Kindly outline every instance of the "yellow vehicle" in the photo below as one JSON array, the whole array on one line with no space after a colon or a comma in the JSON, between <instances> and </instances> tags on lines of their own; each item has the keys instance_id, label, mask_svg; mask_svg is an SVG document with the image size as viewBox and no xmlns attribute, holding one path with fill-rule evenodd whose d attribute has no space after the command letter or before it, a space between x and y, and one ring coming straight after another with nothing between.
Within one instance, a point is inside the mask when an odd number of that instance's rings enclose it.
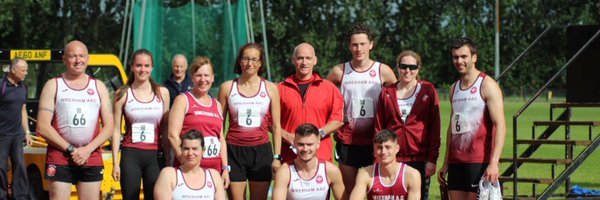
<instances>
[{"instance_id":1,"label":"yellow vehicle","mask_svg":"<svg viewBox=\"0 0 600 200\"><path fill-rule=\"evenodd\" d=\"M19 57L26 59L29 65L28 74L25 81L28 87L28 99L27 108L29 119L29 130L36 130L36 121L39 98L43 85L49 79L57 76L65 70L62 60L63 50L0 50L0 65L4 66L0 74L3 77L8 71L9 63L12 58ZM34 136L34 144L30 147L24 148L25 162L28 174L30 193L30 199L48 199L48 184L43 177L45 166L47 142L42 138ZM90 54L89 64L86 73L104 82L111 95L111 100L115 90L127 82L127 77L123 67L120 61L115 55L109 54ZM108 140L103 147L104 175L100 194L102 199L122 199L120 191L120 184L114 181L111 175L113 164L112 154ZM71 199L77 199L75 186L73 185ZM9 168L8 177L11 180L10 166Z\"/></svg>"}]
</instances>

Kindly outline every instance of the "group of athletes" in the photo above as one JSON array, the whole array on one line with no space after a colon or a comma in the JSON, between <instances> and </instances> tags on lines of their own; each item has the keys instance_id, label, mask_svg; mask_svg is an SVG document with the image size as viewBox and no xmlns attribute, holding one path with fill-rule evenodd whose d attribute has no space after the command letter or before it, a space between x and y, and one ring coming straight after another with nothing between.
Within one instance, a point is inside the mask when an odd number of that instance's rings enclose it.
<instances>
[{"instance_id":1,"label":"group of athletes","mask_svg":"<svg viewBox=\"0 0 600 200\"><path fill-rule=\"evenodd\" d=\"M152 80L153 54L144 48L135 51L130 65L131 75L127 84L115 91L112 103L104 83L84 73L89 59L87 46L79 41L68 42L62 58L67 71L45 83L40 97L37 132L48 141L45 176L49 183L51 199L69 199L72 184L76 185L80 199L98 199L104 171L100 146L111 137L114 163L112 177L120 183L124 199L139 199L142 182L144 199L226 199L245 199L248 185L250 199L267 199L271 181L276 180L271 194L273 199L328 199L331 191L335 199L428 199L430 177L435 175L440 145L441 122L438 96L434 85L419 78L419 72L424 69L420 55L410 50L399 53L394 71L390 66L370 59L370 52L374 47L374 36L367 26L357 23L347 31L347 42L353 60L334 66L325 79L312 70L317 63L314 47L306 42L296 46L291 61L296 71L279 84L270 82L261 77L264 70L264 48L258 43L247 44L240 48L233 70L239 77L222 83L216 98L208 94L215 78L214 67L209 58L198 55L191 64L190 71L186 74L187 62L184 56L176 55L173 60L175 80L170 82L179 89L166 88ZM450 45L453 64L461 78L451 86L452 108L446 154L437 179L447 185L451 199L476 199L479 180L498 181L498 164L506 132L501 91L495 80L475 68L478 54L476 43L467 38L459 38ZM120 129L123 117L126 129L125 135ZM339 165L332 164L334 156ZM333 138L337 141L334 153Z\"/></svg>"}]
</instances>

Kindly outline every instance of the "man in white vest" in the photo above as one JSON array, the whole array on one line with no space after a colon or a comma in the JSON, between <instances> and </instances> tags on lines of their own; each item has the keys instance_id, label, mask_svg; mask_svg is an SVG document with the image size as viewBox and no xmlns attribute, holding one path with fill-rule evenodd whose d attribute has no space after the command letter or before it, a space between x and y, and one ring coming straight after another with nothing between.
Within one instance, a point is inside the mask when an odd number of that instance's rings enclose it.
<instances>
[{"instance_id":1,"label":"man in white vest","mask_svg":"<svg viewBox=\"0 0 600 200\"><path fill-rule=\"evenodd\" d=\"M336 144L335 151L335 158L338 162L344 181L344 185L349 188L353 188L356 175L359 168L364 167L373 163L373 149L372 140L375 132L373 119L375 115L378 98L383 85L397 82L396 77L392 69L386 64L375 61L370 58L370 53L374 46L374 35L368 26L359 23L351 26L346 34L346 41L349 49L352 55L352 59L347 62L338 64L332 68L327 77L328 80L338 86L344 98L344 125L339 129L335 135Z\"/></svg>"},{"instance_id":2,"label":"man in white vest","mask_svg":"<svg viewBox=\"0 0 600 200\"><path fill-rule=\"evenodd\" d=\"M493 78L478 70L475 65L478 58L477 47L476 43L468 38L461 38L454 41L451 45L452 58L454 66L460 75L460 79L452 85L450 97L452 105L451 120L447 135L447 148L443 166L439 171L438 181L444 182L445 175L448 174L448 188L450 199L477 199L478 191L478 184L481 179L496 184L499 174L499 161L505 141L506 133L502 92L497 83Z\"/></svg>"},{"instance_id":3,"label":"man in white vest","mask_svg":"<svg viewBox=\"0 0 600 200\"><path fill-rule=\"evenodd\" d=\"M328 199L330 195L329 191L333 189L333 195L335 199L347 199L346 194L340 170L335 165L328 161L316 158L315 154L320 144L320 140L319 131L317 127L309 123L305 123L298 126L295 132L294 145L297 156L291 163L284 163L277 171L275 177L275 186L273 192L273 200L280 200L288 199L301 200L323 200Z\"/></svg>"},{"instance_id":4,"label":"man in white vest","mask_svg":"<svg viewBox=\"0 0 600 200\"><path fill-rule=\"evenodd\" d=\"M85 44L79 41L71 41L65 47L63 62L66 67L66 72L47 81L41 93L37 121L37 132L47 140L48 144L47 151L45 176L49 183L49 189L50 199L66 200L70 198L72 184L76 185L79 199L94 200L100 198L100 189L104 171L100 146L112 135L114 124L108 91L103 82L85 74L89 59L88 50ZM102 126L98 123L102 120Z\"/></svg>"}]
</instances>

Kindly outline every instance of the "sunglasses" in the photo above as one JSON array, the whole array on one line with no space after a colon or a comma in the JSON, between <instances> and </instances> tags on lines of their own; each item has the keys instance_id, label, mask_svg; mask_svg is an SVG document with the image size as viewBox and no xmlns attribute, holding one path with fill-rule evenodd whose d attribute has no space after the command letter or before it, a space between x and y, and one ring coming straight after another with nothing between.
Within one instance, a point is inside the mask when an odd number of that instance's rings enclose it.
<instances>
[{"instance_id":1,"label":"sunglasses","mask_svg":"<svg viewBox=\"0 0 600 200\"><path fill-rule=\"evenodd\" d=\"M415 64L399 64L398 67L400 69L407 69L407 68L411 70L415 70L419 68L419 65Z\"/></svg>"}]
</instances>

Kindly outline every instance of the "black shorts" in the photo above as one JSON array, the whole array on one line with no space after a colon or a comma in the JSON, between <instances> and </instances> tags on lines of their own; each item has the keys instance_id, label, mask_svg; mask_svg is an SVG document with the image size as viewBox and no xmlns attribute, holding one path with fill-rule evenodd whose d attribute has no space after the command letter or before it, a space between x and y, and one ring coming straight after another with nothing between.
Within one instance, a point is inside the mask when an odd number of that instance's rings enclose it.
<instances>
[{"instance_id":1,"label":"black shorts","mask_svg":"<svg viewBox=\"0 0 600 200\"><path fill-rule=\"evenodd\" d=\"M46 163L46 169L45 178L52 181L65 182L75 184L78 182L98 182L103 180L104 166L85 166L63 165L50 164Z\"/></svg>"},{"instance_id":2,"label":"black shorts","mask_svg":"<svg viewBox=\"0 0 600 200\"><path fill-rule=\"evenodd\" d=\"M270 143L265 143L265 144L254 146L242 146L227 144L228 163L231 167L231 171L229 172L230 180L233 182L243 182L247 180L254 181L271 181L272 177L272 169L273 155L272 148Z\"/></svg>"},{"instance_id":3,"label":"black shorts","mask_svg":"<svg viewBox=\"0 0 600 200\"><path fill-rule=\"evenodd\" d=\"M419 171L421 178L421 200L428 200L429 195L430 179L432 177L426 177L425 170L427 161L417 161L415 162L403 162L407 165Z\"/></svg>"},{"instance_id":4,"label":"black shorts","mask_svg":"<svg viewBox=\"0 0 600 200\"><path fill-rule=\"evenodd\" d=\"M479 182L489 164L487 163L466 163L464 164L449 164L448 169L448 190L454 190L478 193Z\"/></svg>"},{"instance_id":5,"label":"black shorts","mask_svg":"<svg viewBox=\"0 0 600 200\"><path fill-rule=\"evenodd\" d=\"M335 158L338 163L350 166L357 168L364 167L373 164L374 158L373 149L373 145L348 145L337 142L335 149Z\"/></svg>"}]
</instances>

